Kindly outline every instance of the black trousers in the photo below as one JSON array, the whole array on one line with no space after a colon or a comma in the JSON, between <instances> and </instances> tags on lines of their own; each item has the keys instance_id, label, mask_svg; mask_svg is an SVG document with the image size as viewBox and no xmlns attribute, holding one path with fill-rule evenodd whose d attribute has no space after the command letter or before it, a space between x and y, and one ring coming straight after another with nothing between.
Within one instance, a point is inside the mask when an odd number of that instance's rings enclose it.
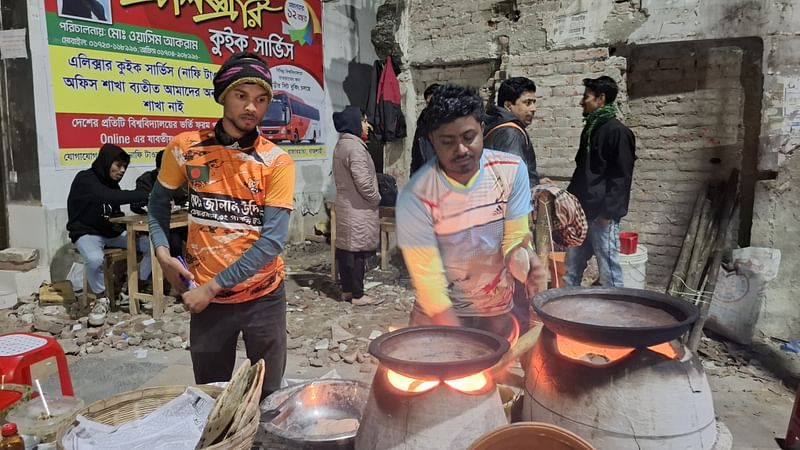
<instances>
[{"instance_id":1,"label":"black trousers","mask_svg":"<svg viewBox=\"0 0 800 450\"><path fill-rule=\"evenodd\" d=\"M353 298L357 299L362 297L364 293L364 280L366 260L375 251L362 251L354 252L336 248L336 259L343 292L348 293L352 293Z\"/></svg>"},{"instance_id":2,"label":"black trousers","mask_svg":"<svg viewBox=\"0 0 800 450\"><path fill-rule=\"evenodd\" d=\"M201 384L215 382L229 381L235 368L237 338L242 333L248 359L253 363L263 358L266 364L266 371L261 394L262 399L279 389L286 365L286 300L284 283L281 284L276 290L264 297L255 300L234 304L211 303L203 312L191 315L190 332L190 348L194 374L196 383Z\"/></svg>"}]
</instances>

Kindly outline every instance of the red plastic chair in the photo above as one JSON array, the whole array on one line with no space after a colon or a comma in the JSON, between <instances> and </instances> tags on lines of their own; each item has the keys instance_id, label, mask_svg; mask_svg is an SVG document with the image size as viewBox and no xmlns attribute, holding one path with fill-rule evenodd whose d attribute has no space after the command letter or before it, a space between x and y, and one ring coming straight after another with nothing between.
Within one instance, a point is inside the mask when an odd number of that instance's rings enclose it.
<instances>
[{"instance_id":1,"label":"red plastic chair","mask_svg":"<svg viewBox=\"0 0 800 450\"><path fill-rule=\"evenodd\" d=\"M74 396L68 365L62 348L55 339L31 333L19 332L0 335L0 374L5 375L5 383L11 383L32 385L30 366L52 357L56 358L62 395L67 396Z\"/></svg>"}]
</instances>

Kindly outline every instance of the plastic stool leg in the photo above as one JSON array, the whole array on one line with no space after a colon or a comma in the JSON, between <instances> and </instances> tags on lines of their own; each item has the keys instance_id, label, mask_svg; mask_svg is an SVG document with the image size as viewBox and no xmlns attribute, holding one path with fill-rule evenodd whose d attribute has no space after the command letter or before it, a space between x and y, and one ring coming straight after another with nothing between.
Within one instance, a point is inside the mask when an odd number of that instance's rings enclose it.
<instances>
[{"instance_id":1,"label":"plastic stool leg","mask_svg":"<svg viewBox=\"0 0 800 450\"><path fill-rule=\"evenodd\" d=\"M19 380L20 378L22 382L21 384L26 384L32 386L32 379L30 370L30 366L25 366L23 367L19 367L17 376L15 377Z\"/></svg>"},{"instance_id":2,"label":"plastic stool leg","mask_svg":"<svg viewBox=\"0 0 800 450\"><path fill-rule=\"evenodd\" d=\"M67 396L74 396L74 393L66 357L62 353L57 355L56 354L57 367L58 369L60 386L61 386L62 395Z\"/></svg>"}]
</instances>

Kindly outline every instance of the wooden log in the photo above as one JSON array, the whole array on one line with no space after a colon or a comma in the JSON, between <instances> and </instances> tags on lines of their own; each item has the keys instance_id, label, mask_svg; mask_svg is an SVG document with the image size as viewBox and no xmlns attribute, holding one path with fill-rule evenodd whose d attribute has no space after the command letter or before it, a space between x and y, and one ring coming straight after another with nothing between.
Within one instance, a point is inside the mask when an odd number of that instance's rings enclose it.
<instances>
[{"instance_id":1,"label":"wooden log","mask_svg":"<svg viewBox=\"0 0 800 450\"><path fill-rule=\"evenodd\" d=\"M707 187L704 187L697 195L690 222L686 232L678 259L675 266L667 291L668 295L678 296L683 290L683 282L686 278L689 263L698 229L699 221L706 196Z\"/></svg>"},{"instance_id":2,"label":"wooden log","mask_svg":"<svg viewBox=\"0 0 800 450\"><path fill-rule=\"evenodd\" d=\"M711 200L706 197L700 219L699 220L698 231L687 271L687 275L685 281L685 285L682 290L685 293L684 298L691 299L691 291L697 288L698 282L700 276L694 270L701 258L703 251L703 246L713 226L713 205Z\"/></svg>"},{"instance_id":3,"label":"wooden log","mask_svg":"<svg viewBox=\"0 0 800 450\"><path fill-rule=\"evenodd\" d=\"M689 278L690 288L696 291L701 291L703 277L706 273L709 265L709 259L713 253L719 233L719 223L716 221L712 221L710 229L704 242L698 244L700 247L700 254L694 266L690 267L690 271Z\"/></svg>"},{"instance_id":4,"label":"wooden log","mask_svg":"<svg viewBox=\"0 0 800 450\"><path fill-rule=\"evenodd\" d=\"M553 244L551 239L552 233L552 223L555 218L553 199L552 195L546 192L540 195L536 207L535 242L537 255L543 263L548 268L547 272L549 273L549 257ZM546 276L539 287L539 293L547 290L547 278Z\"/></svg>"},{"instance_id":5,"label":"wooden log","mask_svg":"<svg viewBox=\"0 0 800 450\"><path fill-rule=\"evenodd\" d=\"M694 352L699 346L703 334L702 330L708 318L709 313L713 298L713 293L715 289L723 256L725 252L730 246L729 238L728 234L730 223L738 201L738 193L739 173L738 169L734 169L731 174L725 189L724 202L722 209L722 215L712 261L708 273L708 282L705 287L711 294L706 301L701 303L699 317L697 321L694 325L690 334L688 347Z\"/></svg>"}]
</instances>

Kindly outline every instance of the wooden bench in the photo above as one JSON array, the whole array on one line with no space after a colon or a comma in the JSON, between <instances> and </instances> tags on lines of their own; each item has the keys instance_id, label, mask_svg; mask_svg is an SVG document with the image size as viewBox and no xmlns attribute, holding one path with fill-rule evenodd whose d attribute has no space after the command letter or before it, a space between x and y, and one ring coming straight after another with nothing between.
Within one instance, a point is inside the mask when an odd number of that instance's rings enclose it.
<instances>
[{"instance_id":1,"label":"wooden bench","mask_svg":"<svg viewBox=\"0 0 800 450\"><path fill-rule=\"evenodd\" d=\"M395 207L379 207L379 226L381 270L388 270L389 264L389 241L390 233L395 233L396 229L395 214ZM336 219L335 204L329 203L330 208L331 230L331 252L330 256L331 266L331 277L334 282L337 282L336 257Z\"/></svg>"},{"instance_id":2,"label":"wooden bench","mask_svg":"<svg viewBox=\"0 0 800 450\"><path fill-rule=\"evenodd\" d=\"M117 290L114 273L114 266L119 262L123 262L127 260L127 254L126 249L116 248L104 248L103 269L104 279L106 290L106 294L112 306L116 304ZM90 290L88 284L88 278L84 272L83 292L84 290L84 306L89 305L89 294Z\"/></svg>"},{"instance_id":3,"label":"wooden bench","mask_svg":"<svg viewBox=\"0 0 800 450\"><path fill-rule=\"evenodd\" d=\"M394 217L382 217L380 220L380 248L381 270L386 271L389 269L389 243L390 233L395 233L396 229L395 230L396 223Z\"/></svg>"}]
</instances>

